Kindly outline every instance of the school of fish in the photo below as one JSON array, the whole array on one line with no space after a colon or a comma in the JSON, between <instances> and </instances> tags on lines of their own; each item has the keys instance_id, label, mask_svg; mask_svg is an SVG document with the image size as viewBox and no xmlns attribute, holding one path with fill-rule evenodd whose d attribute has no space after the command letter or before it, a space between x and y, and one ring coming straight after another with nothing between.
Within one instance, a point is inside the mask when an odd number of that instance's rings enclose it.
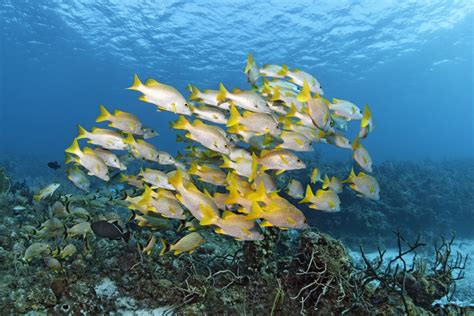
<instances>
[{"instance_id":1,"label":"school of fish","mask_svg":"<svg viewBox=\"0 0 474 316\"><path fill-rule=\"evenodd\" d=\"M91 186L90 176L109 182L118 175L121 181L134 190L123 198L122 203L131 210L130 220L140 226L158 230L165 219L181 221L188 234L173 244L161 240L162 252L191 252L205 241L197 231L210 226L215 232L241 240L263 240L262 228L273 226L283 229L303 229L308 227L305 214L297 207L305 203L309 209L336 213L342 209L339 195L346 186L364 198L378 200L380 189L377 180L369 174L372 170L372 158L362 142L374 129L371 112L367 104L363 111L355 104L346 100L325 98L321 84L314 76L299 69L291 69L285 65L258 65L249 53L245 73L251 88L230 90L221 83L215 91L192 85L188 87L190 94L187 98L176 88L152 79L141 81L136 74L129 89L140 93L138 99L155 106L158 112L165 111L174 113L177 117L169 126L178 132L178 141L186 145L185 150L174 157L147 140L158 135L154 130L143 125L135 115L118 110L111 112L101 104L97 123L106 122L108 127L94 127L89 131L80 126L78 135L66 151L66 162L73 165L67 170L68 179L81 190L89 191ZM334 145L352 153L358 174L353 169L345 180L321 174L317 168L308 173L307 179L291 177L291 171L307 169L302 153L306 156L319 144ZM69 235L83 235L90 233L90 222L84 221L67 230ZM359 130L352 143L347 136L348 123L358 120ZM54 184L38 193L37 200L49 197L58 186ZM284 172L290 173L290 179L284 188L279 187L277 179ZM148 254L157 243L153 235L143 250ZM128 171L133 163L147 164L135 174ZM79 146L80 139L87 139L87 145ZM38 252L48 251L44 247L36 246Z\"/></svg>"}]
</instances>

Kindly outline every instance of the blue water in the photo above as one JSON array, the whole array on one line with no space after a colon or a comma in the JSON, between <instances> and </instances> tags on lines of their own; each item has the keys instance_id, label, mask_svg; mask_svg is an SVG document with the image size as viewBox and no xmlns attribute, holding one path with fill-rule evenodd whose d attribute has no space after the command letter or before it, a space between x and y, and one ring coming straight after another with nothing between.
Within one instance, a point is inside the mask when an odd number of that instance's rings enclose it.
<instances>
[{"instance_id":1,"label":"blue water","mask_svg":"<svg viewBox=\"0 0 474 316\"><path fill-rule=\"evenodd\" d=\"M474 5L473 1L383 1L329 1L315 4L311 1L278 1L256 4L252 1L146 1L106 1L14 0L3 0L0 5L1 61L0 76L0 152L17 155L33 154L45 160L62 160L64 150L76 134L76 123L92 127L100 104L133 112L147 125L156 128L162 135L154 141L161 149L175 151L175 137L166 124L174 115L156 113L154 106L138 101L135 93L123 89L131 84L134 72L172 85L184 92L188 82L203 88L217 88L219 81L230 87L248 88L243 72L248 52L252 52L258 64L283 63L305 70L315 75L322 84L327 96L351 100L361 107L368 102L373 112L377 130L365 142L375 161L391 159L411 160L473 157L473 31ZM329 156L348 158L347 151L328 151Z\"/></svg>"}]
</instances>

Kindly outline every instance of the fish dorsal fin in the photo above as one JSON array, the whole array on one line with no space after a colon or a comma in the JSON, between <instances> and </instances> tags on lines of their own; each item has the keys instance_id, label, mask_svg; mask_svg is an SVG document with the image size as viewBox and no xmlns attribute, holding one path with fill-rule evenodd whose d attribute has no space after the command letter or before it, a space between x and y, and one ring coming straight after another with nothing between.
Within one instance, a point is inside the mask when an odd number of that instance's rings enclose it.
<instances>
[{"instance_id":1,"label":"fish dorsal fin","mask_svg":"<svg viewBox=\"0 0 474 316\"><path fill-rule=\"evenodd\" d=\"M222 219L224 219L224 220L228 218L233 215L234 215L234 213L230 211L224 211L222 214Z\"/></svg>"},{"instance_id":2,"label":"fish dorsal fin","mask_svg":"<svg viewBox=\"0 0 474 316\"><path fill-rule=\"evenodd\" d=\"M146 80L145 85L151 87L160 85L159 82L158 82L154 79L150 79L152 78Z\"/></svg>"}]
</instances>

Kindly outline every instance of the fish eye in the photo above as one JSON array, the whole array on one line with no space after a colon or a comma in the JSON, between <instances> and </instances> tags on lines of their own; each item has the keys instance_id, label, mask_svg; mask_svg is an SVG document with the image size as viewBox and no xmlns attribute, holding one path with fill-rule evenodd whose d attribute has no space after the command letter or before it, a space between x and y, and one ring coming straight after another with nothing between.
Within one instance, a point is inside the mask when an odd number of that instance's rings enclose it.
<instances>
[{"instance_id":1,"label":"fish eye","mask_svg":"<svg viewBox=\"0 0 474 316\"><path fill-rule=\"evenodd\" d=\"M302 161L299 159L297 159L297 162L300 163Z\"/></svg>"},{"instance_id":2,"label":"fish eye","mask_svg":"<svg viewBox=\"0 0 474 316\"><path fill-rule=\"evenodd\" d=\"M224 147L227 148L229 147L228 144L225 144Z\"/></svg>"},{"instance_id":3,"label":"fish eye","mask_svg":"<svg viewBox=\"0 0 474 316\"><path fill-rule=\"evenodd\" d=\"M188 107L188 104L186 103L183 105L186 107Z\"/></svg>"}]
</instances>

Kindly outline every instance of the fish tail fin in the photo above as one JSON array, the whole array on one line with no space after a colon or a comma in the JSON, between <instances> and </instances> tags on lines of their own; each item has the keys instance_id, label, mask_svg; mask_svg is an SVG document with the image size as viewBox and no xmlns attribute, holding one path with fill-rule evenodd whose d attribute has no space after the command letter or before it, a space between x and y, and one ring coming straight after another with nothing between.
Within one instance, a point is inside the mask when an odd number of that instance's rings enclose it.
<instances>
[{"instance_id":1,"label":"fish tail fin","mask_svg":"<svg viewBox=\"0 0 474 316\"><path fill-rule=\"evenodd\" d=\"M306 188L305 198L298 202L300 203L310 203L315 196L309 184L308 184Z\"/></svg>"},{"instance_id":2,"label":"fish tail fin","mask_svg":"<svg viewBox=\"0 0 474 316\"><path fill-rule=\"evenodd\" d=\"M111 115L106 108L102 105L100 105L99 108L99 114L96 119L96 122L100 122L107 121L112 117L112 113Z\"/></svg>"},{"instance_id":3,"label":"fish tail fin","mask_svg":"<svg viewBox=\"0 0 474 316\"><path fill-rule=\"evenodd\" d=\"M127 136L124 140L125 144L129 145L130 146L134 144L136 142L134 136L133 138L133 134L129 133L128 134Z\"/></svg>"},{"instance_id":4,"label":"fish tail fin","mask_svg":"<svg viewBox=\"0 0 474 316\"><path fill-rule=\"evenodd\" d=\"M218 166L221 168L232 168L232 161L227 156L223 155L222 156L223 161L224 161L222 165Z\"/></svg>"},{"instance_id":5,"label":"fish tail fin","mask_svg":"<svg viewBox=\"0 0 474 316\"><path fill-rule=\"evenodd\" d=\"M195 86L193 85L189 85L189 86L191 93L190 97L188 98L191 100L195 100L199 98L199 94L201 93L199 89Z\"/></svg>"},{"instance_id":6,"label":"fish tail fin","mask_svg":"<svg viewBox=\"0 0 474 316\"><path fill-rule=\"evenodd\" d=\"M277 101L281 99L281 95L280 88L279 86L275 86L274 88L273 86L272 96L271 100L273 101Z\"/></svg>"},{"instance_id":7,"label":"fish tail fin","mask_svg":"<svg viewBox=\"0 0 474 316\"><path fill-rule=\"evenodd\" d=\"M198 171L198 166L196 162L194 161L192 161L190 165L190 167L187 172L190 174L196 174Z\"/></svg>"},{"instance_id":8,"label":"fish tail fin","mask_svg":"<svg viewBox=\"0 0 474 316\"><path fill-rule=\"evenodd\" d=\"M130 239L131 235L130 231L128 231L122 235L123 240L128 243Z\"/></svg>"},{"instance_id":9,"label":"fish tail fin","mask_svg":"<svg viewBox=\"0 0 474 316\"><path fill-rule=\"evenodd\" d=\"M202 203L199 207L201 211L203 216L201 220L200 221L200 225L205 226L214 224L217 220L217 216L209 205L207 205L203 206Z\"/></svg>"},{"instance_id":10,"label":"fish tail fin","mask_svg":"<svg viewBox=\"0 0 474 316\"><path fill-rule=\"evenodd\" d=\"M140 202L138 203L141 205L148 205L148 204L152 197L152 190L149 186L145 184L144 187L144 193L142 194L142 198Z\"/></svg>"},{"instance_id":11,"label":"fish tail fin","mask_svg":"<svg viewBox=\"0 0 474 316\"><path fill-rule=\"evenodd\" d=\"M225 201L226 204L234 204L238 203L238 199L240 196L236 187L235 183L230 183L228 187L229 194Z\"/></svg>"},{"instance_id":12,"label":"fish tail fin","mask_svg":"<svg viewBox=\"0 0 474 316\"><path fill-rule=\"evenodd\" d=\"M312 184L315 184L317 180L319 173L319 169L315 167L312 172L311 174L311 178L310 180Z\"/></svg>"},{"instance_id":13,"label":"fish tail fin","mask_svg":"<svg viewBox=\"0 0 474 316\"><path fill-rule=\"evenodd\" d=\"M290 109L287 113L286 116L289 117L295 117L297 112L296 106L292 103L291 102Z\"/></svg>"},{"instance_id":14,"label":"fish tail fin","mask_svg":"<svg viewBox=\"0 0 474 316\"><path fill-rule=\"evenodd\" d=\"M160 256L162 256L167 252L170 250L170 245L162 238L160 238L160 242L162 247L160 252Z\"/></svg>"},{"instance_id":15,"label":"fish tail fin","mask_svg":"<svg viewBox=\"0 0 474 316\"><path fill-rule=\"evenodd\" d=\"M134 74L134 80L132 86L131 86L126 89L133 90L139 90L139 88L143 86L143 85L139 79L138 75L136 74Z\"/></svg>"},{"instance_id":16,"label":"fish tail fin","mask_svg":"<svg viewBox=\"0 0 474 316\"><path fill-rule=\"evenodd\" d=\"M229 93L225 87L222 83L220 83L219 88L219 92L216 97L217 101L222 103L223 102L224 102L227 97L228 93Z\"/></svg>"},{"instance_id":17,"label":"fish tail fin","mask_svg":"<svg viewBox=\"0 0 474 316\"><path fill-rule=\"evenodd\" d=\"M78 136L75 138L78 139L87 138L87 136L89 133L87 130L80 125L79 124L77 125L78 131Z\"/></svg>"},{"instance_id":18,"label":"fish tail fin","mask_svg":"<svg viewBox=\"0 0 474 316\"><path fill-rule=\"evenodd\" d=\"M258 202L254 201L252 204L250 212L245 218L249 220L261 218L264 212L260 205L259 206Z\"/></svg>"},{"instance_id":19,"label":"fish tail fin","mask_svg":"<svg viewBox=\"0 0 474 316\"><path fill-rule=\"evenodd\" d=\"M80 148L78 144L77 138L76 137L73 141L72 145L66 149L65 150L66 153L74 154L75 155L80 155L82 153Z\"/></svg>"},{"instance_id":20,"label":"fish tail fin","mask_svg":"<svg viewBox=\"0 0 474 316\"><path fill-rule=\"evenodd\" d=\"M252 153L252 160L251 173L249 178L249 182L252 182L257 174L258 164L258 158L255 153Z\"/></svg>"},{"instance_id":21,"label":"fish tail fin","mask_svg":"<svg viewBox=\"0 0 474 316\"><path fill-rule=\"evenodd\" d=\"M329 179L328 175L325 175L325 176L322 186L323 189L327 189L328 188L330 183L330 179Z\"/></svg>"},{"instance_id":22,"label":"fish tail fin","mask_svg":"<svg viewBox=\"0 0 474 316\"><path fill-rule=\"evenodd\" d=\"M175 129L182 130L188 130L191 125L189 121L182 115L180 115L177 121L172 123L171 122L171 127Z\"/></svg>"},{"instance_id":23,"label":"fish tail fin","mask_svg":"<svg viewBox=\"0 0 474 316\"><path fill-rule=\"evenodd\" d=\"M346 182L344 183L351 182L356 176L354 170L354 168L351 168L350 174L349 175L347 179L341 182Z\"/></svg>"},{"instance_id":24,"label":"fish tail fin","mask_svg":"<svg viewBox=\"0 0 474 316\"><path fill-rule=\"evenodd\" d=\"M357 135L353 142L352 147L353 152L360 144L359 143L359 135Z\"/></svg>"},{"instance_id":25,"label":"fish tail fin","mask_svg":"<svg viewBox=\"0 0 474 316\"><path fill-rule=\"evenodd\" d=\"M231 105L230 112L230 116L227 123L227 127L229 127L238 124L242 118L242 117L237 109L235 105Z\"/></svg>"},{"instance_id":26,"label":"fish tail fin","mask_svg":"<svg viewBox=\"0 0 474 316\"><path fill-rule=\"evenodd\" d=\"M371 113L368 104L366 104L364 110L363 119L362 117L361 123L361 127L367 127L369 124L371 116Z\"/></svg>"},{"instance_id":27,"label":"fish tail fin","mask_svg":"<svg viewBox=\"0 0 474 316\"><path fill-rule=\"evenodd\" d=\"M303 87L301 91L297 96L297 100L301 102L307 102L311 97L311 95L309 85L307 81L305 79L304 82Z\"/></svg>"},{"instance_id":28,"label":"fish tail fin","mask_svg":"<svg viewBox=\"0 0 474 316\"><path fill-rule=\"evenodd\" d=\"M177 168L175 174L168 178L169 183L175 187L176 188L181 185L183 184L183 177L182 172L180 168Z\"/></svg>"},{"instance_id":29,"label":"fish tail fin","mask_svg":"<svg viewBox=\"0 0 474 316\"><path fill-rule=\"evenodd\" d=\"M254 62L253 58L251 53L248 54L247 62L244 72L247 73L248 73L251 67Z\"/></svg>"},{"instance_id":30,"label":"fish tail fin","mask_svg":"<svg viewBox=\"0 0 474 316\"><path fill-rule=\"evenodd\" d=\"M277 74L281 76L286 76L288 74L289 70L286 64L283 64Z\"/></svg>"},{"instance_id":31,"label":"fish tail fin","mask_svg":"<svg viewBox=\"0 0 474 316\"><path fill-rule=\"evenodd\" d=\"M256 201L263 202L268 201L269 197L268 197L264 182L265 181L261 181L259 185L256 190L256 191L250 193L245 197L248 199L252 201Z\"/></svg>"}]
</instances>

